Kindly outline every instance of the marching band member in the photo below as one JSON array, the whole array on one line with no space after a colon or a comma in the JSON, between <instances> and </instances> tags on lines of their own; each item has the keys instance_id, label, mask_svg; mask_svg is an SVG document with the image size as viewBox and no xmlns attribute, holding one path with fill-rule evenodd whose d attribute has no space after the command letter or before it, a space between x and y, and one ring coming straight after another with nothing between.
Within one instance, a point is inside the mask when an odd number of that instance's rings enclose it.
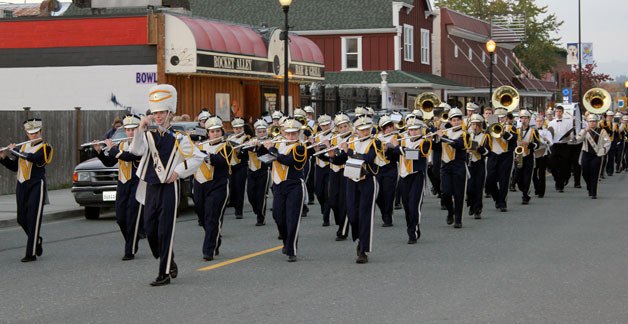
<instances>
[{"instance_id":1,"label":"marching band member","mask_svg":"<svg viewBox=\"0 0 628 324\"><path fill-rule=\"evenodd\" d=\"M462 125L462 112L457 108L452 108L449 113L449 121L448 125L450 129L439 129L437 132L438 138L436 139L442 143L441 183L443 201L448 212L447 219L447 225L454 223L454 228L462 228L462 213L467 180L466 161L466 149L470 148L468 144L468 135Z\"/></svg>"},{"instance_id":2,"label":"marching band member","mask_svg":"<svg viewBox=\"0 0 628 324\"><path fill-rule=\"evenodd\" d=\"M98 154L98 158L106 167L112 167L117 164L118 166L118 179L116 191L115 209L116 213L116 221L119 226L125 241L123 261L132 260L138 248L138 233L143 232L141 223L142 206L135 198L139 180L136 174L137 170L137 165L141 158L128 152L129 143L122 141L115 147L111 139L105 140L106 148L102 149L99 143L92 146ZM126 136L132 139L140 123L140 117L135 115L128 115L123 120L123 126Z\"/></svg>"},{"instance_id":3,"label":"marching band member","mask_svg":"<svg viewBox=\"0 0 628 324\"><path fill-rule=\"evenodd\" d=\"M568 144L570 135L575 131L571 120L563 118L564 109L560 104L554 108L555 119L551 120L548 126L548 130L552 135L552 143L550 161L550 166L555 169L554 179L555 181L555 187L558 192L564 192L564 188L570 175L570 164L569 160L570 152Z\"/></svg>"},{"instance_id":4,"label":"marching band member","mask_svg":"<svg viewBox=\"0 0 628 324\"><path fill-rule=\"evenodd\" d=\"M20 260L26 262L36 261L36 257L42 255L43 251L42 244L43 240L40 233L44 204L48 203L45 170L45 166L51 162L53 157L53 150L51 146L43 141L41 137L43 124L40 118L26 120L23 125L29 141L19 146L13 143L9 144L5 150L0 151L0 163L10 170L17 173L16 201L17 205L17 221L27 235L27 240L25 257Z\"/></svg>"},{"instance_id":5,"label":"marching band member","mask_svg":"<svg viewBox=\"0 0 628 324\"><path fill-rule=\"evenodd\" d=\"M395 136L389 141L394 147L394 149L386 149L386 155L389 156L388 150L399 156L399 184L406 221L408 238L408 244L416 244L421 235L420 227L421 215L424 193L424 184L426 183L427 163L427 158L429 157L432 144L430 139L424 138L426 126L424 122L414 118L409 118L406 124L408 132L400 140Z\"/></svg>"},{"instance_id":6,"label":"marching band member","mask_svg":"<svg viewBox=\"0 0 628 324\"><path fill-rule=\"evenodd\" d=\"M232 154L231 159L231 177L230 182L229 197L230 204L234 207L236 219L243 219L243 213L244 197L247 174L248 154L241 150L237 150L236 154ZM250 137L244 130L245 122L242 118L236 117L231 122L234 134L228 137L227 141L231 143L235 146L242 144L248 141Z\"/></svg>"},{"instance_id":7,"label":"marching band member","mask_svg":"<svg viewBox=\"0 0 628 324\"><path fill-rule=\"evenodd\" d=\"M329 157L330 165L329 184L328 197L327 201L330 209L334 214L335 223L338 227L336 234L336 241L343 241L348 237L349 221L347 211L346 191L347 185L347 179L343 174L347 156L343 154L339 155L333 154L336 152L332 151L325 154ZM351 138L352 126L349 117L341 113L336 115L334 119L335 131L334 137L327 145L333 147L338 146L347 141Z\"/></svg>"},{"instance_id":8,"label":"marching band member","mask_svg":"<svg viewBox=\"0 0 628 324\"><path fill-rule=\"evenodd\" d=\"M189 137L172 131L170 127L170 117L176 112L177 92L173 85L161 84L152 87L149 92L149 108L153 114L149 117L143 117L129 148L130 153L142 157L137 172L138 177L146 183L145 188L138 187L138 193L136 197L144 206L145 227L148 241L154 257L160 259L159 272L158 277L150 284L154 286L162 286L170 283L171 277L176 278L178 274L177 266L173 259L173 252L175 225L179 200L179 179L192 175L201 164L205 156L194 146ZM152 120L156 123L156 129L147 130Z\"/></svg>"},{"instance_id":9,"label":"marching band member","mask_svg":"<svg viewBox=\"0 0 628 324\"><path fill-rule=\"evenodd\" d=\"M317 132L321 130L319 126L319 124L317 124L316 113L313 107L308 105L303 108L303 109L306 114L307 122L307 126L314 131Z\"/></svg>"},{"instance_id":10,"label":"marching band member","mask_svg":"<svg viewBox=\"0 0 628 324\"><path fill-rule=\"evenodd\" d=\"M284 117L282 112L277 110L276 110L272 112L271 116L272 120L272 125L270 126L281 126L280 120Z\"/></svg>"},{"instance_id":11,"label":"marching band member","mask_svg":"<svg viewBox=\"0 0 628 324\"><path fill-rule=\"evenodd\" d=\"M308 161L303 171L306 185L307 193L307 198L305 203L303 207L304 210L301 217L306 217L309 210L308 205L313 205L315 192L314 185L314 160L308 156ZM302 126L302 130L300 133L299 138L302 142L306 142L314 134L314 130L310 128L307 124L307 120L306 113L303 109L298 108L293 111L294 119L298 121Z\"/></svg>"},{"instance_id":12,"label":"marching band member","mask_svg":"<svg viewBox=\"0 0 628 324\"><path fill-rule=\"evenodd\" d=\"M599 124L600 128L603 128L607 133L610 139L611 143L610 149L608 151L607 155L603 157L602 168L602 172L601 176L603 179L605 173L609 176L613 176L615 166L614 163L614 158L617 146L615 140L619 135L617 124L613 122L614 117L614 113L609 109L605 114L605 120L600 121Z\"/></svg>"},{"instance_id":13,"label":"marching band member","mask_svg":"<svg viewBox=\"0 0 628 324\"><path fill-rule=\"evenodd\" d=\"M623 141L623 150L619 169L622 171L628 170L628 115L623 115L621 118L621 125L620 127L622 135Z\"/></svg>"},{"instance_id":14,"label":"marching band member","mask_svg":"<svg viewBox=\"0 0 628 324\"><path fill-rule=\"evenodd\" d=\"M621 159L623 154L624 144L624 138L623 133L621 128L622 124L622 114L618 111L614 116L613 122L615 131L614 137L615 153L611 158L611 163L613 164L613 168L616 173L621 173L621 167L620 169Z\"/></svg>"},{"instance_id":15,"label":"marching band member","mask_svg":"<svg viewBox=\"0 0 628 324\"><path fill-rule=\"evenodd\" d=\"M544 126L548 127L550 122L554 119L555 114L553 109L551 107L547 109L545 113L546 122Z\"/></svg>"},{"instance_id":16,"label":"marching band member","mask_svg":"<svg viewBox=\"0 0 628 324\"><path fill-rule=\"evenodd\" d=\"M539 198L543 198L545 193L546 181L546 172L548 163L549 149L552 145L552 135L544 126L544 118L538 114L535 118L536 127L539 137L540 143L539 148L536 149L534 153L535 157L535 165L532 178L535 190L535 194Z\"/></svg>"},{"instance_id":17,"label":"marching band member","mask_svg":"<svg viewBox=\"0 0 628 324\"><path fill-rule=\"evenodd\" d=\"M467 197L467 204L469 207L469 215L477 219L481 219L483 204L483 197L482 193L486 176L485 158L489 152L487 145L489 137L484 132L482 126L484 122L483 118L478 114L473 114L469 119L469 127L468 131L470 135L471 146L467 151L469 161L468 162L469 178L466 191Z\"/></svg>"},{"instance_id":18,"label":"marching band member","mask_svg":"<svg viewBox=\"0 0 628 324\"><path fill-rule=\"evenodd\" d=\"M346 191L347 212L352 229L352 238L354 242L358 240L357 251L358 257L355 262L361 264L369 262L366 254L372 250L372 233L375 202L378 192L378 184L375 178L379 168L375 161L377 156L382 157L381 142L372 136L372 130L373 126L371 118L363 116L355 121L354 126L357 130L352 143L344 142L340 145L341 150L339 155L351 158L345 167L345 175L348 179ZM355 170L359 168L358 172L351 172L349 162L361 163L356 167L351 168ZM335 151L330 151L330 157L335 156Z\"/></svg>"},{"instance_id":19,"label":"marching band member","mask_svg":"<svg viewBox=\"0 0 628 324\"><path fill-rule=\"evenodd\" d=\"M432 193L440 199L441 210L445 210L446 208L442 199L441 180L441 167L442 149L440 143L434 143L430 162L428 158L428 176L432 185ZM428 129L429 132L434 132L443 127L444 125L441 118L443 113L445 112L449 113L451 109L450 105L442 101L438 108L443 112L434 115L432 125Z\"/></svg>"},{"instance_id":20,"label":"marching band member","mask_svg":"<svg viewBox=\"0 0 628 324\"><path fill-rule=\"evenodd\" d=\"M474 114L479 110L479 106L476 104L472 102L468 102L466 105L466 115L463 119L463 125L468 128L469 122L469 120L472 116Z\"/></svg>"},{"instance_id":21,"label":"marching band member","mask_svg":"<svg viewBox=\"0 0 628 324\"><path fill-rule=\"evenodd\" d=\"M492 196L495 203L495 207L503 212L507 212L507 196L509 188L510 177L513 164L513 152L516 145L517 137L515 131L511 126L505 124L506 114L506 109L500 108L494 111L502 123L503 130L501 136L497 137L489 136L488 142L491 151L488 156L487 163L486 192Z\"/></svg>"},{"instance_id":22,"label":"marching band member","mask_svg":"<svg viewBox=\"0 0 628 324\"><path fill-rule=\"evenodd\" d=\"M582 150L581 161L583 175L587 188L589 196L593 199L597 199L597 193L598 179L601 172L602 162L602 158L608 151L611 145L609 136L605 129L598 127L598 116L594 114L590 114L587 118L587 125L585 129L581 130L576 139L583 142Z\"/></svg>"},{"instance_id":23,"label":"marching band member","mask_svg":"<svg viewBox=\"0 0 628 324\"><path fill-rule=\"evenodd\" d=\"M208 154L194 175L194 179L200 184L198 195L200 197L198 210L202 211L205 235L202 247L203 259L206 261L212 261L216 255L219 255L219 248L221 244L221 233L226 203L229 195L229 181L231 168L230 163L233 153L233 149L230 143L223 140L224 132L222 119L216 116L208 119L205 124L208 134L209 139L199 147L201 152Z\"/></svg>"},{"instance_id":24,"label":"marching band member","mask_svg":"<svg viewBox=\"0 0 628 324\"><path fill-rule=\"evenodd\" d=\"M256 136L249 148L243 148L248 154L247 196L257 219L255 226L261 226L265 225L266 205L267 196L270 180L270 170L269 165L260 161L259 157L268 153L268 151L262 143L268 138L268 124L263 120L259 118L254 125Z\"/></svg>"},{"instance_id":25,"label":"marching band member","mask_svg":"<svg viewBox=\"0 0 628 324\"><path fill-rule=\"evenodd\" d=\"M315 185L314 184L316 197L321 207L321 212L323 216L323 226L330 226L330 207L328 201L328 196L330 177L329 155L321 155L310 158L315 161L315 169L314 173ZM330 116L323 114L318 119L318 126L320 129L316 135L312 138L312 142L321 144L323 143L327 143L332 136L332 120ZM319 145L314 146L314 150L318 151L321 146Z\"/></svg>"},{"instance_id":26,"label":"marching band member","mask_svg":"<svg viewBox=\"0 0 628 324\"><path fill-rule=\"evenodd\" d=\"M518 170L517 179L517 184L519 189L522 193L522 204L527 205L531 198L529 194L534 168L534 164L535 160L534 155L534 150L539 146L540 142L539 136L535 128L531 127L530 124L531 113L526 110L520 110L519 115L521 123L521 128L517 129L517 142L518 146L523 148L523 152L515 152L516 158L515 166Z\"/></svg>"},{"instance_id":27,"label":"marching band member","mask_svg":"<svg viewBox=\"0 0 628 324\"><path fill-rule=\"evenodd\" d=\"M302 125L294 119L287 119L283 125L284 141L275 145L269 139L263 144L276 159L272 165L273 191L274 198L272 210L280 235L283 239L284 247L282 252L288 256L288 262L296 262L298 233L301 217L302 207L305 200L305 189L303 169L307 162L307 152L305 146L300 143L298 139Z\"/></svg>"},{"instance_id":28,"label":"marching band member","mask_svg":"<svg viewBox=\"0 0 628 324\"><path fill-rule=\"evenodd\" d=\"M383 223L382 227L389 227L393 225L393 213L395 194L395 189L397 186L397 179L398 175L397 164L398 156L393 149L385 149L385 159L377 159L376 163L379 165L379 172L376 178L380 188L376 201L381 213ZM395 132L395 124L389 116L385 115L380 118L379 124L381 131L376 137L384 146L388 147L393 140L397 140L399 136Z\"/></svg>"}]
</instances>

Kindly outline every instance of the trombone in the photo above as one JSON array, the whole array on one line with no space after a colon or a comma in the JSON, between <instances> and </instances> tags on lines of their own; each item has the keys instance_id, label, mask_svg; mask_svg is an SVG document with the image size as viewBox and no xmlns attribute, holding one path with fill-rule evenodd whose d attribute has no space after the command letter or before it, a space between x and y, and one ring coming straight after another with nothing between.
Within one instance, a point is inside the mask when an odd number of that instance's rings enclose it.
<instances>
[{"instance_id":1,"label":"trombone","mask_svg":"<svg viewBox=\"0 0 628 324\"><path fill-rule=\"evenodd\" d=\"M84 143L80 145L81 148L86 147L90 147L94 145L98 145L105 144L107 140L103 140L95 142L90 142ZM133 138L131 137L127 137L125 138L117 139L113 139L111 140L113 144L119 143L125 141L131 140Z\"/></svg>"},{"instance_id":2,"label":"trombone","mask_svg":"<svg viewBox=\"0 0 628 324\"><path fill-rule=\"evenodd\" d=\"M40 141L44 141L43 140L42 138L39 138L35 139L22 142L15 144L16 147L31 143ZM2 147L1 149L0 147L0 152L10 149L7 147Z\"/></svg>"},{"instance_id":3,"label":"trombone","mask_svg":"<svg viewBox=\"0 0 628 324\"><path fill-rule=\"evenodd\" d=\"M317 156L339 148L342 143L341 142L340 144L333 146L321 151L317 152L311 156ZM371 138L374 136L371 134L365 137L359 138L349 141L343 143L346 143L348 145L358 141L360 141Z\"/></svg>"}]
</instances>

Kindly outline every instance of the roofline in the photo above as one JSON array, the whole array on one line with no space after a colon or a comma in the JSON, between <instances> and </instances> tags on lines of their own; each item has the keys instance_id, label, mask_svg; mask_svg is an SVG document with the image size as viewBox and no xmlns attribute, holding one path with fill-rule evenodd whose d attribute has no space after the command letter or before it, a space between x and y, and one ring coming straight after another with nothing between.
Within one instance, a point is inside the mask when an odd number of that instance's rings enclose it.
<instances>
[{"instance_id":1,"label":"roofline","mask_svg":"<svg viewBox=\"0 0 628 324\"><path fill-rule=\"evenodd\" d=\"M423 83L388 83L388 88L400 88L411 89L415 88L430 89L457 89L461 90L463 89L467 89L470 87L463 86L445 85L434 83L428 82ZM354 84L332 84L326 83L326 85L334 86L338 86L342 88L380 88L382 84L378 83Z\"/></svg>"},{"instance_id":2,"label":"roofline","mask_svg":"<svg viewBox=\"0 0 628 324\"><path fill-rule=\"evenodd\" d=\"M348 29L326 30L311 30L295 31L291 31L299 35L309 36L322 35L346 35L369 34L396 33L398 31L393 27L388 28L381 28L359 29Z\"/></svg>"},{"instance_id":3,"label":"roofline","mask_svg":"<svg viewBox=\"0 0 628 324\"><path fill-rule=\"evenodd\" d=\"M487 35L481 34L474 32L458 27L454 25L447 25L447 31L450 35L455 36L473 41L484 43L490 39ZM513 50L517 45L516 43L507 43L500 42L496 43L498 47L504 48L509 50Z\"/></svg>"}]
</instances>

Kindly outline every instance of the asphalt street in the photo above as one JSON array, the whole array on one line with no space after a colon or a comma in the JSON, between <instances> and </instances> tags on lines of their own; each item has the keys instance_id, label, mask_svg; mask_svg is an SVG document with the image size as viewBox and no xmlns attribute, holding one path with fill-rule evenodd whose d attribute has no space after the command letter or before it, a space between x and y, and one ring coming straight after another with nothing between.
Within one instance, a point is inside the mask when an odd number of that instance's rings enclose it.
<instances>
[{"instance_id":1,"label":"asphalt street","mask_svg":"<svg viewBox=\"0 0 628 324\"><path fill-rule=\"evenodd\" d=\"M141 241L136 260L123 262L123 241L113 218L90 221L80 218L49 221L43 224L44 254L37 262L21 263L26 237L19 227L0 229L0 270L2 274L2 301L0 305L0 322L51 323L474 323L625 323L628 319L628 234L627 173L602 181L597 200L588 199L585 189L574 189L571 183L565 193L556 193L550 181L545 199L534 198L528 206L520 205L520 193L509 193L509 213L498 213L486 197L483 219L475 220L465 215L462 230L445 225L445 212L440 210L435 197L425 198L419 244L408 245L402 210L395 211L394 227L382 229L378 212L375 219L374 249L365 265L355 264L355 243L334 241L336 227L323 227L318 205L310 206L310 214L300 223L299 262L289 264L279 250L204 271L198 269L280 246L271 216L265 227L255 227L254 215L245 212L245 219L236 221L232 209L228 209L223 230L223 243L216 261L203 263L201 249L203 233L191 211L182 214L176 226L175 251L180 276L167 286L154 288L148 285L157 275L158 263L151 255L145 240Z\"/></svg>"}]
</instances>

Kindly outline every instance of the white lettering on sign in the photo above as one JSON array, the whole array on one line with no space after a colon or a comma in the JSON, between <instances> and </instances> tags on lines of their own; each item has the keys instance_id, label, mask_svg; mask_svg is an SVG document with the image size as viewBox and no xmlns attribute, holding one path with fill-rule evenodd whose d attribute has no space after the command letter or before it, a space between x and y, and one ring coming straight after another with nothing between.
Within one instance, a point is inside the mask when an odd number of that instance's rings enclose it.
<instances>
[{"instance_id":1,"label":"white lettering on sign","mask_svg":"<svg viewBox=\"0 0 628 324\"><path fill-rule=\"evenodd\" d=\"M295 74L301 76L311 76L320 77L321 75L321 68L316 66L295 65Z\"/></svg>"},{"instance_id":2,"label":"white lettering on sign","mask_svg":"<svg viewBox=\"0 0 628 324\"><path fill-rule=\"evenodd\" d=\"M214 68L228 69L239 70L252 71L252 59L237 58L221 56L214 56Z\"/></svg>"},{"instance_id":3,"label":"white lettering on sign","mask_svg":"<svg viewBox=\"0 0 628 324\"><path fill-rule=\"evenodd\" d=\"M155 72L137 72L136 75L136 84L148 84L157 83L157 73Z\"/></svg>"}]
</instances>

